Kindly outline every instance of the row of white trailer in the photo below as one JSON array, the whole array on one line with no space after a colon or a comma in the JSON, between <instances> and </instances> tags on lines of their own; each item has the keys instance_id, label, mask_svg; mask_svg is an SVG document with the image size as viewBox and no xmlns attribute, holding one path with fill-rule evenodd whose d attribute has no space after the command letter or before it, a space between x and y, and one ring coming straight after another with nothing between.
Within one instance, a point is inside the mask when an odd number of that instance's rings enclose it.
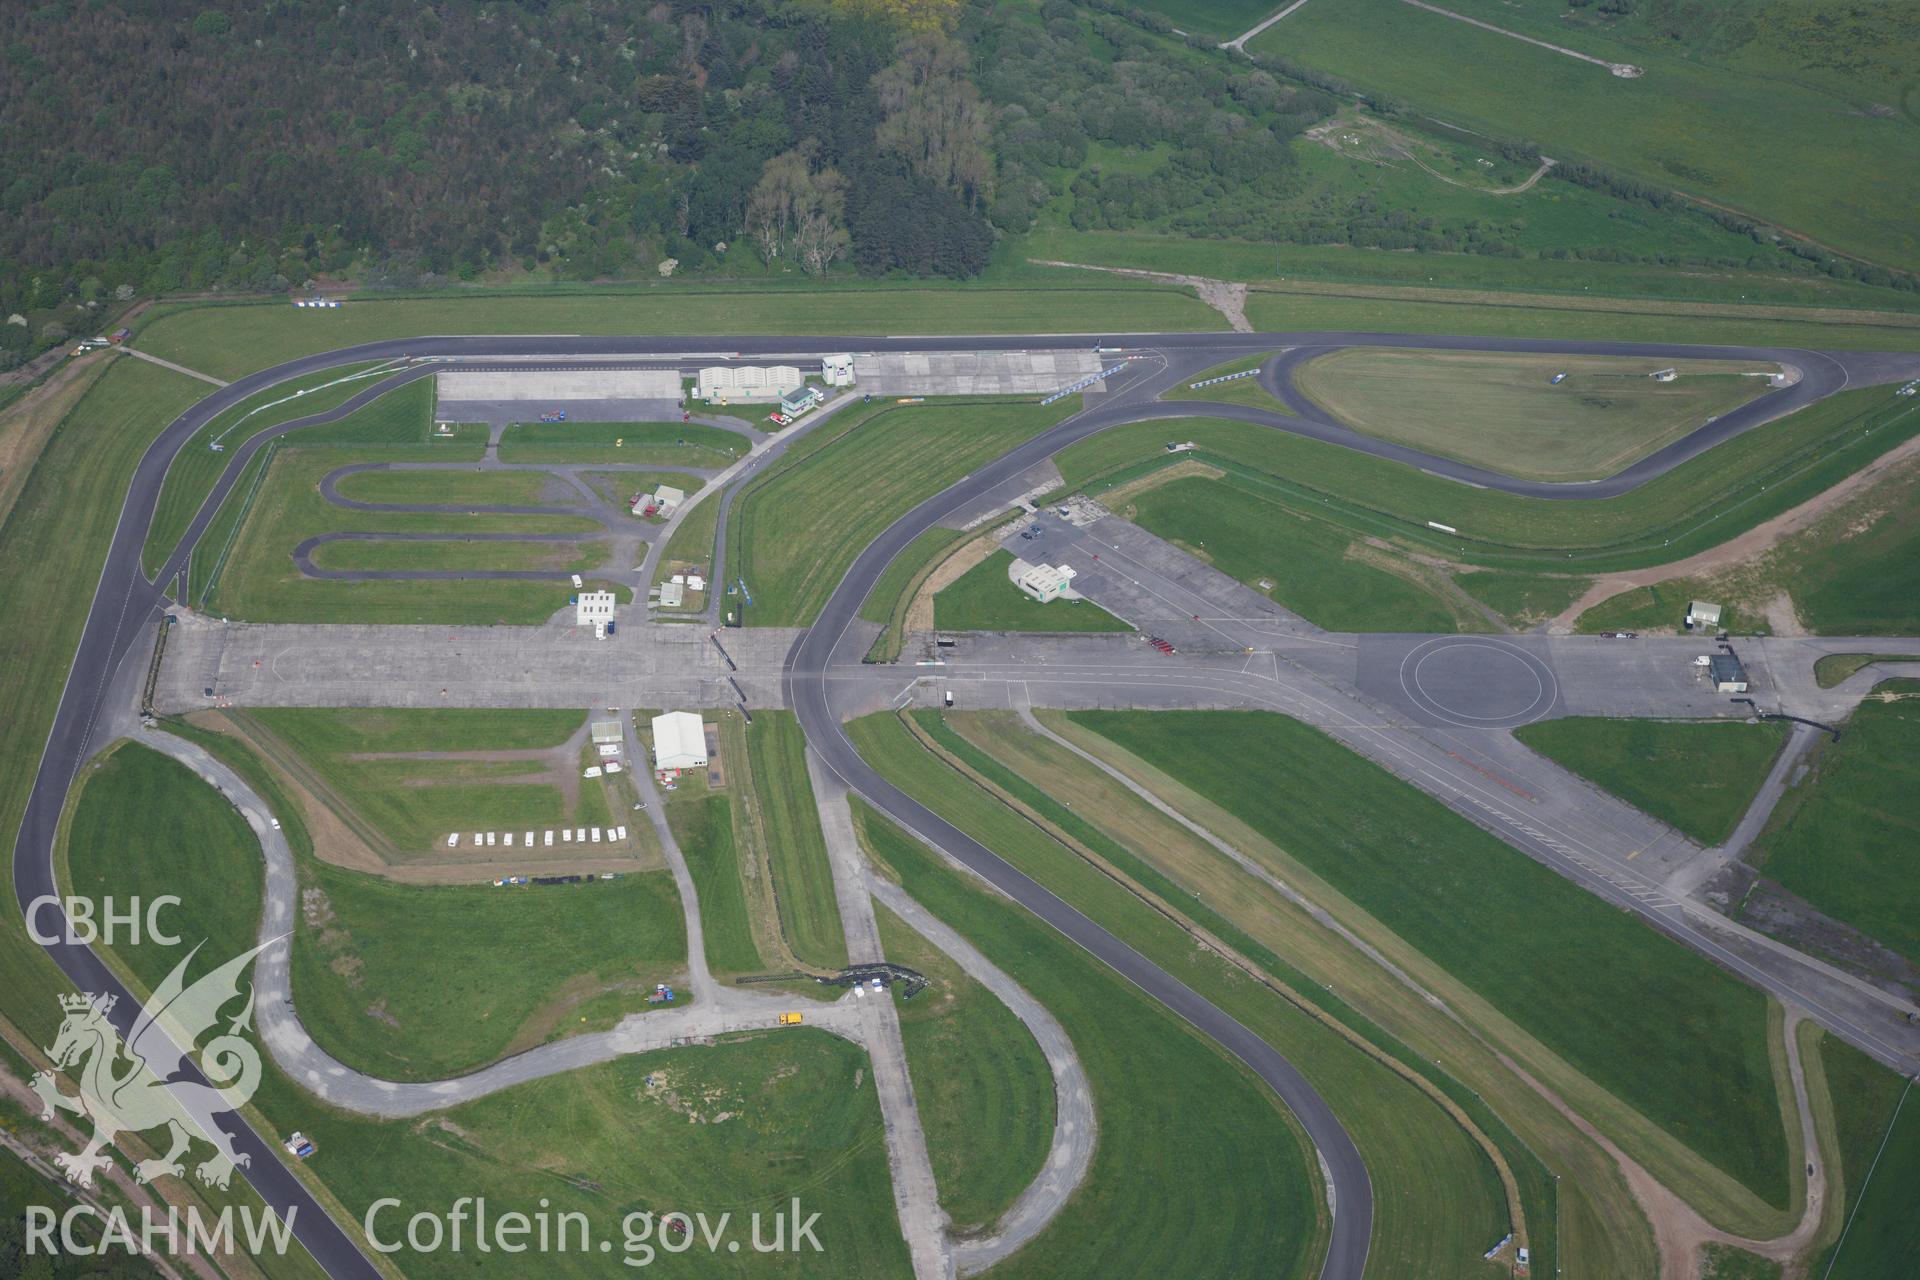
<instances>
[{"instance_id":1,"label":"row of white trailer","mask_svg":"<svg viewBox=\"0 0 1920 1280\"><path fill-rule=\"evenodd\" d=\"M606 843L617 843L627 839L627 828L623 825L607 828L558 828L560 843L602 843L604 834ZM497 834L504 834L503 847L516 847L515 832L499 833L488 831L473 833L473 847L495 847ZM538 842L547 848L556 844L556 829L545 829L543 841ZM527 829L524 833L523 847L532 848L536 846L537 831ZM462 832L453 832L447 837L446 844L448 848L460 847Z\"/></svg>"}]
</instances>

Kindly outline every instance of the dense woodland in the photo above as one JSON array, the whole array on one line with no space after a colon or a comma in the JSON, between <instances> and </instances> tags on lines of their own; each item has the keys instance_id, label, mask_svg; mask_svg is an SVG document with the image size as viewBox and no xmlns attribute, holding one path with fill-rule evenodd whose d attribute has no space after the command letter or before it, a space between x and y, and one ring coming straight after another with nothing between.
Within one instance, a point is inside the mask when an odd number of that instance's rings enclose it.
<instances>
[{"instance_id":1,"label":"dense woodland","mask_svg":"<svg viewBox=\"0 0 1920 1280\"><path fill-rule=\"evenodd\" d=\"M1512 255L1518 252L1498 225L1408 216L1361 190L1301 197L1299 134L1357 97L1382 116L1401 109L1285 60L1235 58L1171 34L1167 21L1107 0L392 0L278 0L269 6L194 0L53 0L0 8L0 369L93 327L102 306L140 296L188 291L284 292L345 279L361 287L412 288L521 275L568 280L797 273L966 278L985 268L997 242L1047 221L1080 229L1144 228L1196 236ZM1583 166L1565 165L1555 174L1628 202L1658 205L1667 195ZM1801 268L1851 272L1816 253ZM1501 144L1511 159L1535 154L1519 141ZM1772 266L1783 253L1752 228Z\"/></svg>"}]
</instances>

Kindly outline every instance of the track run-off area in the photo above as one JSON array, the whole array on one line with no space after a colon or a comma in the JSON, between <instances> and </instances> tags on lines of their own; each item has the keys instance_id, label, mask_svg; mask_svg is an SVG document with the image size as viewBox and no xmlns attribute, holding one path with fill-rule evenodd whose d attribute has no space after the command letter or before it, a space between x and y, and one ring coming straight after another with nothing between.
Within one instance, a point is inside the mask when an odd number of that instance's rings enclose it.
<instances>
[{"instance_id":1,"label":"track run-off area","mask_svg":"<svg viewBox=\"0 0 1920 1280\"><path fill-rule=\"evenodd\" d=\"M881 777L858 755L842 725L848 713L835 676L860 668L866 645L850 641L858 611L880 576L911 542L950 515L977 503L1069 445L1124 423L1202 416L1235 419L1332 443L1469 484L1529 497L1578 502L1623 494L1722 443L1848 387L1902 380L1920 371L1915 357L1749 347L1704 347L1363 333L777 338L724 339L738 358L791 357L837 351L1080 350L1115 343L1127 354L1156 356L1115 376L1097 401L986 464L907 513L863 550L787 658L783 691L820 763L851 792L996 887L1176 1013L1262 1079L1297 1118L1319 1156L1333 1213L1322 1278L1358 1280L1365 1267L1372 1223L1372 1193L1363 1158L1338 1118L1294 1067L1262 1039L1117 937ZM121 511L16 841L13 866L19 905L58 894L54 863L57 828L79 770L120 731L110 691L167 604L166 585L178 575L255 454L278 436L342 418L403 384L452 368L532 368L586 360L608 367L678 367L678 353L710 355L716 339L542 337L421 338L368 344L294 360L221 387L170 423L140 460ZM1377 439L1327 419L1291 383L1291 370L1317 354L1359 346L1558 355L1764 361L1797 370L1798 379L1755 398L1605 479L1576 484L1521 480ZM200 429L225 409L278 384L339 366L381 360L403 363L332 410L267 429L232 447L224 470L157 574L146 577L141 554L168 469ZM208 1117L252 1160L244 1175L271 1208L294 1217L297 1236L331 1276L377 1275L354 1235L337 1223L239 1115L229 1112ZM1157 395L1222 362L1271 352L1259 380L1299 416L1204 401L1160 402ZM90 946L62 941L45 948L79 990L119 996L111 1017L124 1035L141 1005ZM1533 708L1468 709L1470 718L1505 718ZM718 484L688 502L728 500ZM560 508L459 508L556 513ZM67 934L42 911L43 929ZM200 1078L182 1053L183 1078ZM558 1054L551 1070L570 1069Z\"/></svg>"}]
</instances>

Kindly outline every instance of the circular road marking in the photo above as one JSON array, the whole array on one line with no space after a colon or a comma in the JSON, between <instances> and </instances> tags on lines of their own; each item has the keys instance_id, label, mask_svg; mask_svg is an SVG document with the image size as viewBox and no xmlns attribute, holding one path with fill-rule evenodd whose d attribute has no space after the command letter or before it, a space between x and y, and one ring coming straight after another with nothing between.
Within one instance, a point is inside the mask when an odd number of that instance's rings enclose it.
<instances>
[{"instance_id":1,"label":"circular road marking","mask_svg":"<svg viewBox=\"0 0 1920 1280\"><path fill-rule=\"evenodd\" d=\"M1545 663L1517 645L1495 639L1477 638L1438 638L1422 642L1404 656L1399 674L1403 691L1417 708L1447 723L1470 728L1511 727L1537 719L1551 709L1557 697L1557 681Z\"/></svg>"}]
</instances>

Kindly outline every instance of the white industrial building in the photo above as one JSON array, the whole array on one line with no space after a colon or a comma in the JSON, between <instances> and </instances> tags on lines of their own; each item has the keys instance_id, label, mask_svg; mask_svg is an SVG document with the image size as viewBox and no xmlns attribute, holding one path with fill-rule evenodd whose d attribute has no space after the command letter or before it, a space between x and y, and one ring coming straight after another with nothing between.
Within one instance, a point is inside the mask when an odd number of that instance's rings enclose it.
<instances>
[{"instance_id":1,"label":"white industrial building","mask_svg":"<svg viewBox=\"0 0 1920 1280\"><path fill-rule=\"evenodd\" d=\"M702 368L698 373L696 397L708 401L747 402L772 402L803 385L804 379L798 367L782 365L778 366L713 366Z\"/></svg>"},{"instance_id":2,"label":"white industrial building","mask_svg":"<svg viewBox=\"0 0 1920 1280\"><path fill-rule=\"evenodd\" d=\"M856 378L853 355L849 354L836 354L822 357L822 379L828 386L838 388L854 385Z\"/></svg>"},{"instance_id":3,"label":"white industrial building","mask_svg":"<svg viewBox=\"0 0 1920 1280\"><path fill-rule=\"evenodd\" d=\"M604 637L606 624L614 619L617 600L612 591L581 591L576 596L576 626L594 626L596 638Z\"/></svg>"},{"instance_id":4,"label":"white industrial building","mask_svg":"<svg viewBox=\"0 0 1920 1280\"><path fill-rule=\"evenodd\" d=\"M1048 603L1065 595L1072 596L1071 584L1076 572L1064 564L1058 567L1041 564L1027 567L1015 580L1020 589L1042 603Z\"/></svg>"},{"instance_id":5,"label":"white industrial building","mask_svg":"<svg viewBox=\"0 0 1920 1280\"><path fill-rule=\"evenodd\" d=\"M708 761L704 725L699 715L687 712L670 712L653 718L651 723L655 769L661 771L704 767Z\"/></svg>"}]
</instances>

